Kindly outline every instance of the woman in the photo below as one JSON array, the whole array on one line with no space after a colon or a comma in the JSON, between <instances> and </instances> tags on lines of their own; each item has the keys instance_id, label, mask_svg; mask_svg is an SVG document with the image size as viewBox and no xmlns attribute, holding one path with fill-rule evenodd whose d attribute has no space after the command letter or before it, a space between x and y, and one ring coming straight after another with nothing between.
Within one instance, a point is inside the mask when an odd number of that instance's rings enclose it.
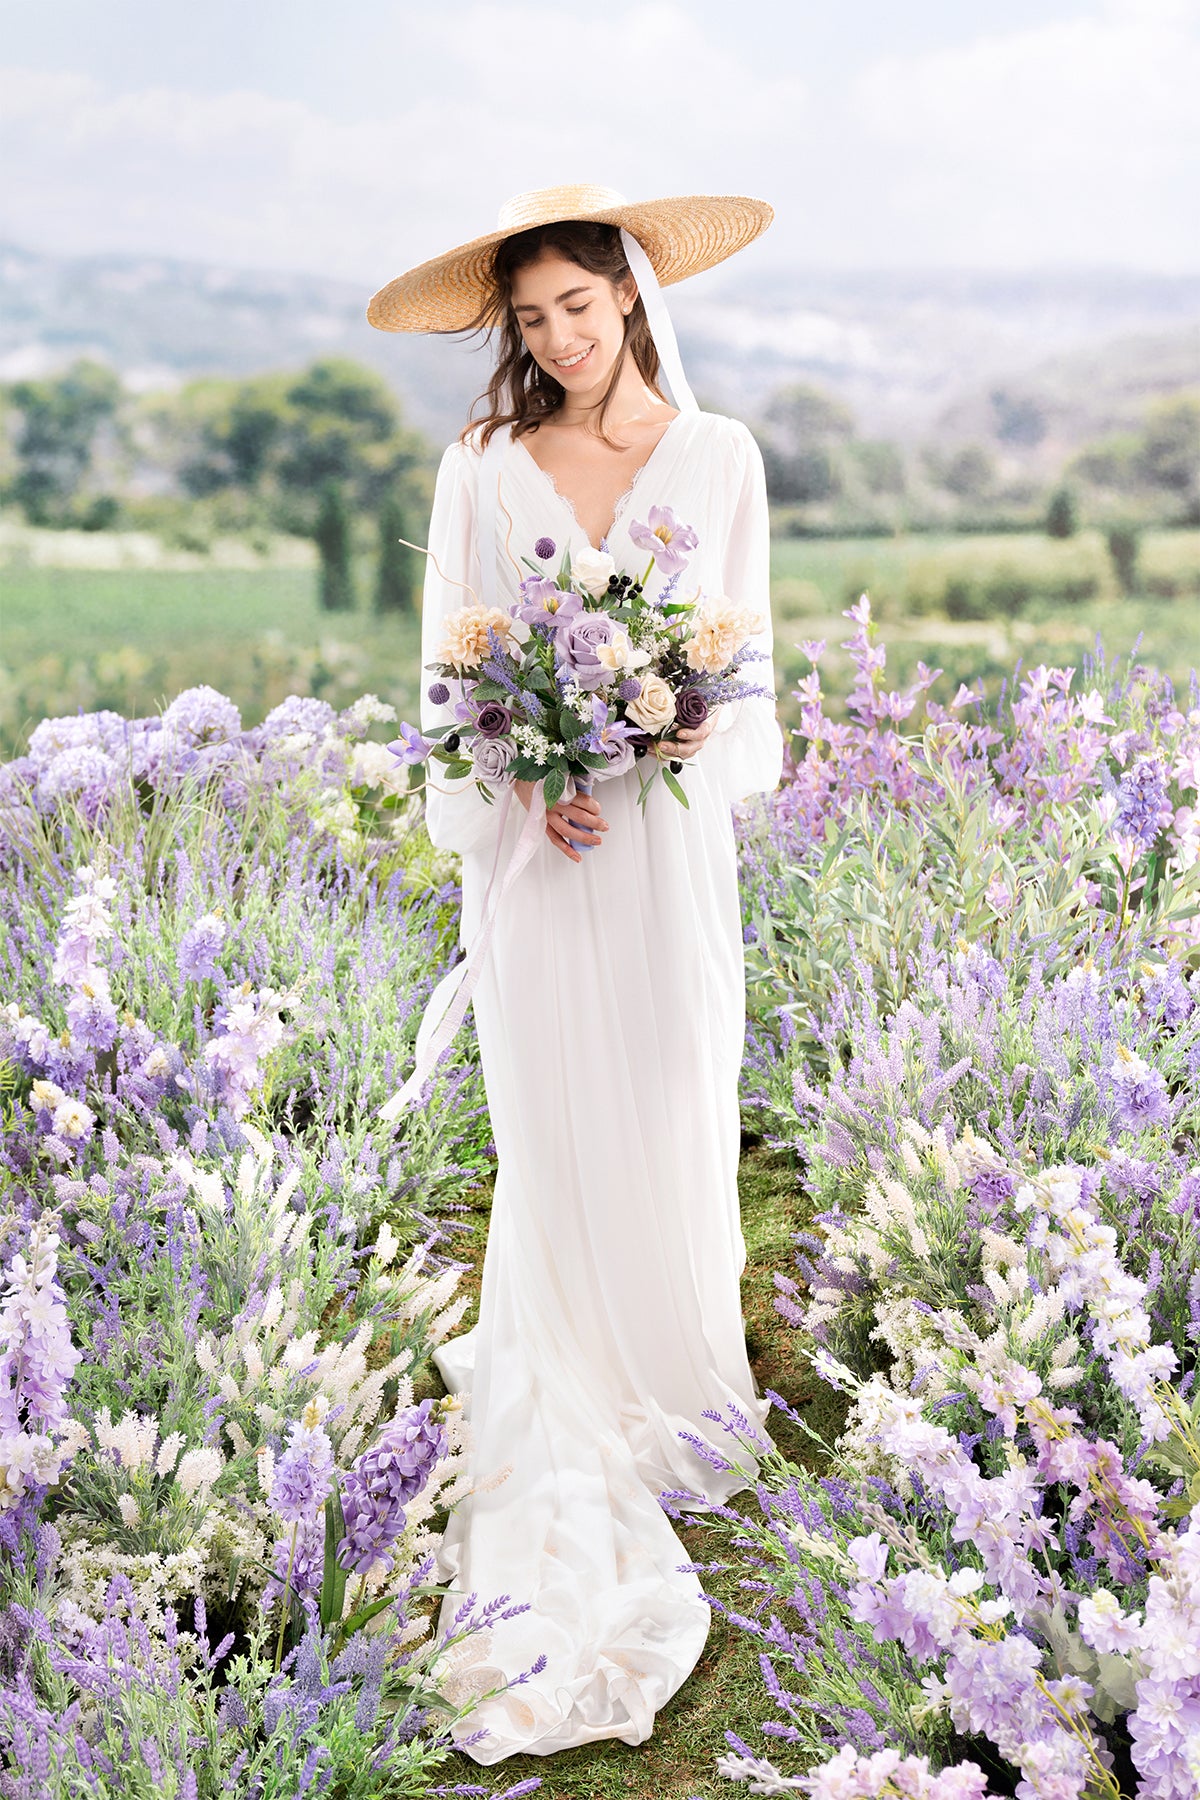
<instances>
[{"instance_id":1,"label":"woman","mask_svg":"<svg viewBox=\"0 0 1200 1800\"><path fill-rule=\"evenodd\" d=\"M746 1258L738 1211L739 1073L744 1031L744 967L731 803L778 784L783 746L774 711L766 498L761 455L744 424L694 408L657 286L718 262L765 229L772 212L764 203L713 196L630 205L609 189L544 189L508 204L497 231L403 276L376 295L367 314L381 329L500 329L501 347L483 418L444 453L436 484L424 596L422 664L436 662L446 616L474 593L515 607L526 556L610 552L619 570L641 575L650 557L630 537L658 505L696 532L680 593L728 594L761 614L763 625L744 679L767 692L733 701L669 745L689 807L657 780L643 810L635 769L546 807L533 783L514 783L522 805L488 804L470 777L431 788L426 809L432 841L463 856L463 943L477 936L488 877L537 828L536 851L500 904L472 998L498 1162L477 1325L435 1353L448 1388L467 1390L477 1490L449 1517L440 1570L452 1587L438 1624L445 1633L465 1595L508 1596L529 1609L495 1626L457 1677L459 1692L481 1694L546 1659L538 1674L479 1704L456 1735L479 1763L611 1737L638 1744L698 1660L710 1613L658 1494L683 1487L717 1502L741 1486L686 1440L720 1438L703 1413L733 1403L757 1425L767 1413L749 1370L737 1282ZM426 672L422 730L453 717L430 698ZM664 351L678 406L668 404L658 377Z\"/></svg>"}]
</instances>

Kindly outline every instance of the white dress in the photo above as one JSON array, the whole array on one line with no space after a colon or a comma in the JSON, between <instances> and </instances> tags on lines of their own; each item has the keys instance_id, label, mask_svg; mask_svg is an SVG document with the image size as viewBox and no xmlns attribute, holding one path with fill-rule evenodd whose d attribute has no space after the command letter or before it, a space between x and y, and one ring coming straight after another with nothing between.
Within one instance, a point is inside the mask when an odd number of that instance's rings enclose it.
<instances>
[{"instance_id":1,"label":"white dress","mask_svg":"<svg viewBox=\"0 0 1200 1800\"><path fill-rule=\"evenodd\" d=\"M696 1574L678 1572L688 1555L656 1497L664 1488L687 1488L719 1501L744 1484L715 1470L678 1436L684 1430L729 1447L702 1412L734 1403L760 1426L769 1405L754 1392L738 1292L746 1252L738 1211L739 1073L745 1022L744 964L731 803L778 785L783 747L773 699L750 696L720 708L715 729L681 773L690 811L658 780L642 813L636 772L596 782L608 832L576 865L544 838L504 898L473 1006L498 1163L477 1325L439 1347L434 1359L450 1390L466 1391L474 1475L509 1474L450 1514L438 1574L454 1587L438 1618L442 1636L466 1594L530 1604L473 1645L457 1691L477 1694L547 1658L543 1672L476 1708L454 1737L489 1732L467 1754L486 1764L522 1751L544 1754L605 1737L637 1745L698 1660L711 1620ZM767 621L756 646L771 652L768 516L762 458L746 426L718 414L679 413L623 497L606 541L620 569L641 575L649 557L630 543L628 526L667 504L701 539L678 589L736 596ZM518 440L502 456L496 544L499 604L513 600L538 538L580 550L589 542L569 503ZM462 854L462 944L472 941L495 851L499 805L488 806L469 777L455 785L427 764L443 791L427 798L432 841ZM429 544L446 576L480 587L474 511L479 452L456 442L444 454L437 481ZM470 598L427 564L421 662L434 661L444 616ZM527 813L513 796L501 851L501 870ZM422 668L422 728L449 718L426 694L436 675ZM746 662L743 679L774 689L773 663Z\"/></svg>"}]
</instances>

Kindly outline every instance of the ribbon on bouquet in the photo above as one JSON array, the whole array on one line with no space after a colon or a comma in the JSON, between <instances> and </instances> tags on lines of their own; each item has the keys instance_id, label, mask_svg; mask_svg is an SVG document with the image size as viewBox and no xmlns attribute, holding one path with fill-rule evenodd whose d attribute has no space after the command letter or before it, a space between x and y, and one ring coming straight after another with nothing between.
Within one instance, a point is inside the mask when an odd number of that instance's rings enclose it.
<instances>
[{"instance_id":1,"label":"ribbon on bouquet","mask_svg":"<svg viewBox=\"0 0 1200 1800\"><path fill-rule=\"evenodd\" d=\"M476 986L493 935L498 911L505 894L530 860L543 834L546 814L543 785L539 782L534 788L528 813L498 888L496 876L507 818L513 801L513 788L508 786L501 801L495 854L483 904L481 922L467 954L435 987L426 1006L415 1042L415 1067L401 1088L379 1109L379 1118L389 1123L415 1099L459 1029Z\"/></svg>"},{"instance_id":2,"label":"ribbon on bouquet","mask_svg":"<svg viewBox=\"0 0 1200 1800\"><path fill-rule=\"evenodd\" d=\"M546 811L543 783L534 787L528 814L499 884L495 881L514 789L508 785L501 802L494 857L478 929L467 953L434 988L424 1012L415 1045L415 1066L403 1085L379 1110L379 1118L389 1123L414 1102L461 1025L477 983L493 936L499 908L507 892L533 855L544 833ZM675 334L655 271L642 245L623 227L619 236L646 312L648 326L677 409L695 413L699 408L685 376ZM501 464L512 435L507 423L493 433L481 456L477 482L476 535L480 572L480 600L485 607L497 604L496 522ZM575 783L579 792L590 791L590 784Z\"/></svg>"}]
</instances>

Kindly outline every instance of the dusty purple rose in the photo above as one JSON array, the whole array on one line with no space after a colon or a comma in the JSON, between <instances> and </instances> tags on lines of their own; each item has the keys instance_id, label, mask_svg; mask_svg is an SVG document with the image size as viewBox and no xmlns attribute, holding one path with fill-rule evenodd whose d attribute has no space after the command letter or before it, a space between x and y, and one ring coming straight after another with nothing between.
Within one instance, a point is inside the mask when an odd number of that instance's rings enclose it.
<instances>
[{"instance_id":1,"label":"dusty purple rose","mask_svg":"<svg viewBox=\"0 0 1200 1800\"><path fill-rule=\"evenodd\" d=\"M596 654L596 646L612 642L614 625L610 617L603 613L586 613L573 619L560 633L558 640L558 653L560 661L570 667L581 687L587 689L595 687L611 677L612 671L603 665Z\"/></svg>"},{"instance_id":2,"label":"dusty purple rose","mask_svg":"<svg viewBox=\"0 0 1200 1800\"><path fill-rule=\"evenodd\" d=\"M682 689L676 696L676 719L679 724L690 729L698 727L704 723L708 717L710 709L706 698L700 690L694 687Z\"/></svg>"},{"instance_id":3,"label":"dusty purple rose","mask_svg":"<svg viewBox=\"0 0 1200 1800\"><path fill-rule=\"evenodd\" d=\"M509 779L508 768L516 754L516 749L511 739L506 737L477 737L471 747L471 758L475 773L487 783L503 784Z\"/></svg>"},{"instance_id":4,"label":"dusty purple rose","mask_svg":"<svg viewBox=\"0 0 1200 1800\"><path fill-rule=\"evenodd\" d=\"M506 706L497 700L489 700L481 706L476 719L476 729L481 736L491 739L501 737L509 732L512 722L512 714Z\"/></svg>"},{"instance_id":5,"label":"dusty purple rose","mask_svg":"<svg viewBox=\"0 0 1200 1800\"><path fill-rule=\"evenodd\" d=\"M540 560L550 560L556 553L556 545L553 539L546 537L540 537L534 546L535 554Z\"/></svg>"}]
</instances>

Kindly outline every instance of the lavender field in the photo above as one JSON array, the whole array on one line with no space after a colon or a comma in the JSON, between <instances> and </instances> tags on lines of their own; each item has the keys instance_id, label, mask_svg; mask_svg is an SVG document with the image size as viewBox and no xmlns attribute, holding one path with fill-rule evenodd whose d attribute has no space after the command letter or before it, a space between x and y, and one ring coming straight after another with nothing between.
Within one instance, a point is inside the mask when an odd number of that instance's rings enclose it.
<instances>
[{"instance_id":1,"label":"lavender field","mask_svg":"<svg viewBox=\"0 0 1200 1800\"><path fill-rule=\"evenodd\" d=\"M750 1019L743 1075L744 1133L786 1166L809 1223L776 1275L778 1441L756 1485L688 1526L720 1620L749 1644L757 1688L715 1707L701 1774L640 1790L597 1754L572 1762L571 1794L899 1796L1196 1800L1200 1779L1200 696L1139 663L1022 670L988 692L925 668L894 690L865 598L836 646L806 640L783 785L738 815ZM0 777L3 932L0 1375L0 1796L186 1799L558 1794L555 1764L483 1783L446 1734L470 1706L473 1641L489 1617L523 1597L476 1595L448 1643L431 1643L436 1533L464 1489L462 1412L428 1362L467 1306L466 1218L495 1154L471 1034L440 1064L425 1107L385 1129L374 1114L407 1073L423 1002L457 951L457 864L430 847L404 770L369 733L395 715L371 694L344 709L294 695L248 730L230 699L199 686L141 721L106 711L44 720ZM744 1419L712 1420L731 1463L745 1452ZM822 692L821 667L851 668L847 692Z\"/></svg>"}]
</instances>

